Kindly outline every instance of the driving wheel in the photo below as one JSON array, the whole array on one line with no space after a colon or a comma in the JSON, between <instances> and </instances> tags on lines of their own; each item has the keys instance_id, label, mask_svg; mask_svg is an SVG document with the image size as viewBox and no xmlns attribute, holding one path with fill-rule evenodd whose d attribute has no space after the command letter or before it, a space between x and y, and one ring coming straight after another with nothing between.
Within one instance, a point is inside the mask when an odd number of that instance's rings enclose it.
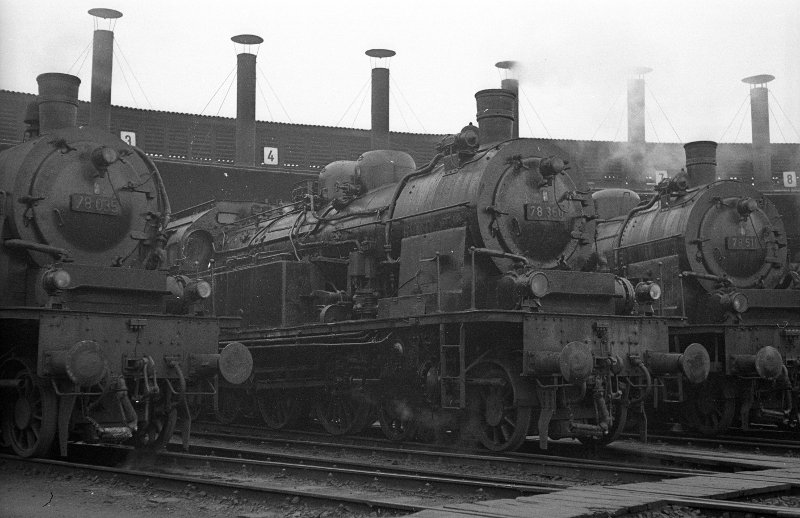
<instances>
[{"instance_id":1,"label":"driving wheel","mask_svg":"<svg viewBox=\"0 0 800 518\"><path fill-rule=\"evenodd\" d=\"M521 378L509 362L498 363L485 364L476 370L476 382L471 403L476 406L472 408L473 418L476 422L478 439L487 449L494 451L514 451L525 441L532 413L531 407L515 405L516 396L523 390Z\"/></svg>"},{"instance_id":2,"label":"driving wheel","mask_svg":"<svg viewBox=\"0 0 800 518\"><path fill-rule=\"evenodd\" d=\"M2 429L4 441L21 457L36 457L46 455L50 450L56 434L58 409L57 398L53 390L46 381L36 376L28 369L22 369L14 376L18 383L17 387L10 389L3 394L6 399L2 420Z\"/></svg>"}]
</instances>

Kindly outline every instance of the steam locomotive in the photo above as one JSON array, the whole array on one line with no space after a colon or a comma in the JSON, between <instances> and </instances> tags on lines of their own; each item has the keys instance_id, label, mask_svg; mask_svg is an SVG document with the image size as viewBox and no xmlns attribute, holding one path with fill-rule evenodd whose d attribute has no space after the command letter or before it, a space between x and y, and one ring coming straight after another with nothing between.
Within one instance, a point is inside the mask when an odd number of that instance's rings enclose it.
<instances>
[{"instance_id":1,"label":"steam locomotive","mask_svg":"<svg viewBox=\"0 0 800 518\"><path fill-rule=\"evenodd\" d=\"M216 318L196 315L197 303L210 295L210 285L195 278L169 276L164 269L164 244L170 209L157 168L143 152L96 128L76 127L79 78L65 74L51 73L38 76L39 97L27 116L29 126L23 143L0 153L0 389L2 393L2 443L22 457L49 455L57 439L61 455L66 455L69 440L128 442L157 449L170 439L180 416L186 445L191 425L187 397L215 394L217 374L231 383L241 383L250 376L252 359L243 344L232 344L219 352L219 324Z\"/></svg>"},{"instance_id":2,"label":"steam locomotive","mask_svg":"<svg viewBox=\"0 0 800 518\"><path fill-rule=\"evenodd\" d=\"M460 432L494 451L514 450L532 433L546 449L548 438L572 437L598 444L613 442L626 423L628 408L639 410L655 384L679 388L705 381L710 360L702 344L687 344L671 352L667 330L675 317L652 316L661 289L653 280L634 285L625 278L603 271L601 261L593 260L594 212L590 195L577 190L567 171L569 165L538 140L511 138L513 94L503 89L477 92L478 127L470 125L440 142L434 160L419 169L409 155L398 151L369 151L355 161L334 161L320 173L318 184L302 186L289 206L270 208L251 203L219 202L190 211L172 221L167 249L168 262L211 281L215 294L207 302L218 315L241 315L244 326L224 336L247 345L254 358L254 379L242 389L221 390L216 402L219 416L231 420L251 394L266 425L276 430L295 426L310 413L331 435L358 433L378 417L385 435L394 440L410 439L421 429L440 437Z\"/></svg>"},{"instance_id":3,"label":"steam locomotive","mask_svg":"<svg viewBox=\"0 0 800 518\"><path fill-rule=\"evenodd\" d=\"M699 341L707 347L711 360L711 373L707 381L691 390L687 412L682 413L684 423L706 434L718 434L737 422L745 430L752 424L769 424L797 428L800 415L800 275L787 256L787 232L774 204L753 186L730 180L716 181L716 143L705 141L686 144L686 171L659 184L653 199L637 206L638 196L631 191L600 191L594 195L598 204L607 208L604 220L597 223L597 251L606 258L612 270L636 282L658 281L664 290L658 306L658 314L685 316L689 325L669 326L671 348ZM623 207L616 215L611 207Z\"/></svg>"}]
</instances>

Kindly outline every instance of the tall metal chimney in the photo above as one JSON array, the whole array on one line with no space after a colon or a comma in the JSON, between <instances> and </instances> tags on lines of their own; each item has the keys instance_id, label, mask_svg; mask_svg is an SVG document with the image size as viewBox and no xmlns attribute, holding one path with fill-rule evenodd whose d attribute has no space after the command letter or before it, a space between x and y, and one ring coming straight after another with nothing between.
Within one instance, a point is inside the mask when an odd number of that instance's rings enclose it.
<instances>
[{"instance_id":1,"label":"tall metal chimney","mask_svg":"<svg viewBox=\"0 0 800 518\"><path fill-rule=\"evenodd\" d=\"M237 54L237 100L235 165L256 166L255 133L256 73L256 54L248 53L250 45L259 45L265 40L257 35L243 34L230 38L234 43L244 46L243 52Z\"/></svg>"},{"instance_id":2,"label":"tall metal chimney","mask_svg":"<svg viewBox=\"0 0 800 518\"><path fill-rule=\"evenodd\" d=\"M495 64L498 69L506 71L506 76L501 79L501 88L514 94L514 99L513 114L514 120L512 130L512 138L519 138L519 83L518 78L510 77L516 64L516 61L502 61Z\"/></svg>"},{"instance_id":3,"label":"tall metal chimney","mask_svg":"<svg viewBox=\"0 0 800 518\"><path fill-rule=\"evenodd\" d=\"M116 19L122 17L122 13L113 9L99 8L89 9L88 13L95 18L95 29L93 39L92 79L91 88L90 125L110 132L112 74L113 66L113 27ZM102 19L108 20L109 30L98 29Z\"/></svg>"},{"instance_id":4,"label":"tall metal chimney","mask_svg":"<svg viewBox=\"0 0 800 518\"><path fill-rule=\"evenodd\" d=\"M75 127L77 123L78 99L78 91L81 80L76 76L60 73L44 73L37 77L38 88L39 130L40 134L45 134L61 128Z\"/></svg>"},{"instance_id":5,"label":"tall metal chimney","mask_svg":"<svg viewBox=\"0 0 800 518\"><path fill-rule=\"evenodd\" d=\"M768 93L767 83L775 79L773 75L764 74L747 77L741 80L745 83L751 85L750 93L751 105L752 147L753 174L756 188L760 190L768 190L774 188L772 179L769 122Z\"/></svg>"},{"instance_id":6,"label":"tall metal chimney","mask_svg":"<svg viewBox=\"0 0 800 518\"><path fill-rule=\"evenodd\" d=\"M645 143L645 86L644 75L652 71L652 69L647 67L635 67L632 71L634 77L628 78L627 91L628 138L629 143Z\"/></svg>"},{"instance_id":7,"label":"tall metal chimney","mask_svg":"<svg viewBox=\"0 0 800 518\"><path fill-rule=\"evenodd\" d=\"M389 86L389 68L381 66L381 60L390 58L396 55L395 51L387 49L370 49L364 53L373 59L371 90L371 150L389 149L389 111L390 107Z\"/></svg>"}]
</instances>

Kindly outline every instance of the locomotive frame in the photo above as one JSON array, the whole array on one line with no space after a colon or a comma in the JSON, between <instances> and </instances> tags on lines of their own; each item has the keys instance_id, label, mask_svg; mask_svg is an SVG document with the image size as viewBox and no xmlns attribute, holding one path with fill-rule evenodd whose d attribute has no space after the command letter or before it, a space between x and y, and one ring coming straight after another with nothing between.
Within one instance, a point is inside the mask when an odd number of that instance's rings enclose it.
<instances>
[{"instance_id":1,"label":"locomotive frame","mask_svg":"<svg viewBox=\"0 0 800 518\"><path fill-rule=\"evenodd\" d=\"M678 350L690 343L701 342L707 348L711 363L709 380L692 391L687 407L677 420L702 433L715 436L735 424L746 430L753 425L779 426L795 430L800 424L800 279L789 261L788 236L781 217L767 196L748 185L731 180L716 181L716 142L702 141L685 144L687 171L661 183L650 201L598 223L596 246L616 272L636 281L658 280L665 290L658 308L660 314L685 317L685 323L669 328L671 350ZM612 197L635 196L630 192L618 191Z\"/></svg>"},{"instance_id":2,"label":"locomotive frame","mask_svg":"<svg viewBox=\"0 0 800 518\"><path fill-rule=\"evenodd\" d=\"M415 426L425 421L436 436L460 430L494 451L514 450L533 432L545 448L549 437L573 437L600 445L614 440L624 425L629 406L639 410L656 383L670 387L672 401L682 401L685 383L700 383L707 375L708 355L697 343L668 353L667 317L652 316L652 304L661 290L651 281L634 286L625 279L603 271L589 257L593 216L589 196L575 189L563 160L552 155L542 141L510 138L510 92L488 89L477 94L479 128L470 125L443 140L433 161L418 169L408 155L392 151L370 151L355 161L333 162L320 173L318 191L302 193L292 205L263 211L251 204L223 202L174 220L167 249L171 264L207 277L214 285L216 312L242 315L244 327L224 337L244 343L255 357L254 379L246 390L257 395L258 407L269 427L288 428L304 415L303 400L313 399L317 419L330 434L356 433L370 422L377 406L386 436L409 439ZM225 421L233 417L231 406L243 399L239 395L221 394L216 409Z\"/></svg>"},{"instance_id":3,"label":"locomotive frame","mask_svg":"<svg viewBox=\"0 0 800 518\"><path fill-rule=\"evenodd\" d=\"M142 152L100 129L76 126L79 78L65 74L49 73L38 76L40 95L27 116L29 126L24 143L0 152L0 388L3 398L0 420L3 444L24 457L49 455L56 441L63 456L72 437L91 442L129 442L157 450L170 440L180 417L184 446L188 446L191 417L188 397L215 395L218 374L233 384L245 381L251 372L250 353L239 343L219 350L220 319L197 313L197 302L210 295L208 284L194 278L170 276L163 267L165 233L170 207L156 165Z\"/></svg>"}]
</instances>

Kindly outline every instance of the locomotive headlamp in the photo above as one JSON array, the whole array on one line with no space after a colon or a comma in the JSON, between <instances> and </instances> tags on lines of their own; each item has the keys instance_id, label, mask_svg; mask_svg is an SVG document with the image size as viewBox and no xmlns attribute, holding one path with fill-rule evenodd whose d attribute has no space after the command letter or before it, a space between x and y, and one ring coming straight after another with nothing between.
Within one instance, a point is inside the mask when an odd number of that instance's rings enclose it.
<instances>
[{"instance_id":1,"label":"locomotive headlamp","mask_svg":"<svg viewBox=\"0 0 800 518\"><path fill-rule=\"evenodd\" d=\"M44 289L48 294L53 295L69 287L71 283L71 276L67 271L59 268L54 268L45 273L42 278L42 285Z\"/></svg>"},{"instance_id":2,"label":"locomotive headlamp","mask_svg":"<svg viewBox=\"0 0 800 518\"><path fill-rule=\"evenodd\" d=\"M745 313L749 308L749 301L745 294L734 292L732 293L717 294L716 297L720 305L727 311L732 311L738 313Z\"/></svg>"},{"instance_id":3,"label":"locomotive headlamp","mask_svg":"<svg viewBox=\"0 0 800 518\"><path fill-rule=\"evenodd\" d=\"M192 281L187 284L184 291L185 297L188 300L196 300L207 299L211 294L211 287L209 283L205 281L200 280L198 281Z\"/></svg>"},{"instance_id":4,"label":"locomotive headlamp","mask_svg":"<svg viewBox=\"0 0 800 518\"><path fill-rule=\"evenodd\" d=\"M548 177L557 175L563 172L566 168L567 162L558 157L553 156L541 160L539 164L539 171L542 176L546 178Z\"/></svg>"},{"instance_id":5,"label":"locomotive headlamp","mask_svg":"<svg viewBox=\"0 0 800 518\"><path fill-rule=\"evenodd\" d=\"M536 272L530 277L529 282L529 286L533 296L539 298L543 297L549 293L550 287L550 283L548 277L542 272Z\"/></svg>"},{"instance_id":6,"label":"locomotive headlamp","mask_svg":"<svg viewBox=\"0 0 800 518\"><path fill-rule=\"evenodd\" d=\"M744 197L738 201L736 206L738 211L740 215L745 216L749 215L749 214L758 210L758 205L757 201L749 197Z\"/></svg>"},{"instance_id":7,"label":"locomotive headlamp","mask_svg":"<svg viewBox=\"0 0 800 518\"><path fill-rule=\"evenodd\" d=\"M650 303L659 300L662 294L662 289L657 283L650 281L646 282L641 282L637 284L635 288L636 300L641 303Z\"/></svg>"},{"instance_id":8,"label":"locomotive headlamp","mask_svg":"<svg viewBox=\"0 0 800 518\"><path fill-rule=\"evenodd\" d=\"M738 313L742 313L746 312L749 308L749 302L746 296L740 293L736 293L731 296L731 308Z\"/></svg>"},{"instance_id":9,"label":"locomotive headlamp","mask_svg":"<svg viewBox=\"0 0 800 518\"><path fill-rule=\"evenodd\" d=\"M104 169L116 162L119 158L117 151L108 147L102 146L93 150L91 157L93 164L100 169Z\"/></svg>"}]
</instances>

